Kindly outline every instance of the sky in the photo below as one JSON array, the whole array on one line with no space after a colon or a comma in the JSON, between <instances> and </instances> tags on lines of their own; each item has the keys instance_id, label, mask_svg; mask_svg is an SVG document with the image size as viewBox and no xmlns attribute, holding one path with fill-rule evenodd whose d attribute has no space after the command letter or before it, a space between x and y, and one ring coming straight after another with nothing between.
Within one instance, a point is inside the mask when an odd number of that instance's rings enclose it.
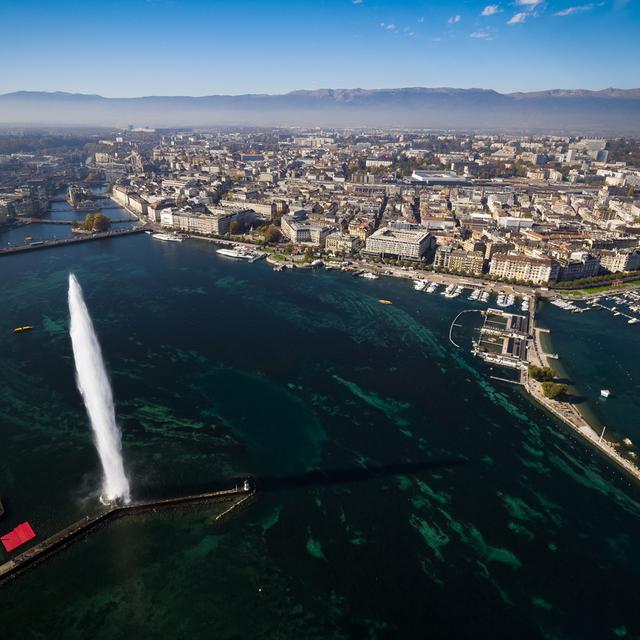
<instances>
[{"instance_id":1,"label":"sky","mask_svg":"<svg viewBox=\"0 0 640 640\"><path fill-rule=\"evenodd\" d=\"M507 1L445 0L435 1L391 0L310 0L273 2L249 0L103 0L0 0L0 94L21 90L60 91L98 94L110 97L268 93L317 88L480 87L505 92L560 88L573 89L640 88L640 0L515 0Z\"/></svg>"}]
</instances>

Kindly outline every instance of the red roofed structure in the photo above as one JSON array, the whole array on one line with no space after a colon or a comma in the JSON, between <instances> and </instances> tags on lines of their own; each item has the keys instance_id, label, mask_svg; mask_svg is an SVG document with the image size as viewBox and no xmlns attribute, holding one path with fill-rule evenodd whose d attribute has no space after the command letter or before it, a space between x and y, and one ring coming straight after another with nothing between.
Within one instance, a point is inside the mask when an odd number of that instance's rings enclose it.
<instances>
[{"instance_id":1,"label":"red roofed structure","mask_svg":"<svg viewBox=\"0 0 640 640\"><path fill-rule=\"evenodd\" d=\"M13 531L1 537L0 539L6 551L10 552L36 537L36 533L33 530L29 522L24 522L16 527Z\"/></svg>"}]
</instances>

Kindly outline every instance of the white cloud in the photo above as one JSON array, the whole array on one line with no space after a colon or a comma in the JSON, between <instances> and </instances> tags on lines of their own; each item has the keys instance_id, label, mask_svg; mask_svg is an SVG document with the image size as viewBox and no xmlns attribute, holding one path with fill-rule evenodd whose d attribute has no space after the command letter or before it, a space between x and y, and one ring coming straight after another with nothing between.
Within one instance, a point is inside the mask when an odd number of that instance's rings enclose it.
<instances>
[{"instance_id":1,"label":"white cloud","mask_svg":"<svg viewBox=\"0 0 640 640\"><path fill-rule=\"evenodd\" d=\"M481 16L485 16L486 17L494 15L501 12L503 10L501 10L499 5L493 4L495 5L489 5L485 6L485 7L481 13Z\"/></svg>"},{"instance_id":2,"label":"white cloud","mask_svg":"<svg viewBox=\"0 0 640 640\"><path fill-rule=\"evenodd\" d=\"M422 16L418 18L418 22L420 23L424 23L425 20L424 16Z\"/></svg>"},{"instance_id":3,"label":"white cloud","mask_svg":"<svg viewBox=\"0 0 640 640\"><path fill-rule=\"evenodd\" d=\"M530 7L534 8L541 4L544 0L516 0L516 4L522 6Z\"/></svg>"},{"instance_id":4,"label":"white cloud","mask_svg":"<svg viewBox=\"0 0 640 640\"><path fill-rule=\"evenodd\" d=\"M385 28L388 30L395 31L397 28L395 24L393 23L389 23L391 24L387 24Z\"/></svg>"},{"instance_id":5,"label":"white cloud","mask_svg":"<svg viewBox=\"0 0 640 640\"><path fill-rule=\"evenodd\" d=\"M528 14L525 12L519 12L515 14L508 20L507 24L510 25L521 24L525 22Z\"/></svg>"},{"instance_id":6,"label":"white cloud","mask_svg":"<svg viewBox=\"0 0 640 640\"><path fill-rule=\"evenodd\" d=\"M571 15L578 13L592 10L594 6L593 4L585 4L587 5L573 6L559 11L552 14L555 16L563 17Z\"/></svg>"},{"instance_id":7,"label":"white cloud","mask_svg":"<svg viewBox=\"0 0 640 640\"><path fill-rule=\"evenodd\" d=\"M488 32L484 31L471 32L470 37L476 39L492 39L492 35Z\"/></svg>"},{"instance_id":8,"label":"white cloud","mask_svg":"<svg viewBox=\"0 0 640 640\"><path fill-rule=\"evenodd\" d=\"M356 5L361 4L365 1L363 0L352 0L352 3Z\"/></svg>"},{"instance_id":9,"label":"white cloud","mask_svg":"<svg viewBox=\"0 0 640 640\"><path fill-rule=\"evenodd\" d=\"M454 15L456 16L451 16L448 20L448 24L455 24L460 22L461 20L461 16L459 15Z\"/></svg>"}]
</instances>

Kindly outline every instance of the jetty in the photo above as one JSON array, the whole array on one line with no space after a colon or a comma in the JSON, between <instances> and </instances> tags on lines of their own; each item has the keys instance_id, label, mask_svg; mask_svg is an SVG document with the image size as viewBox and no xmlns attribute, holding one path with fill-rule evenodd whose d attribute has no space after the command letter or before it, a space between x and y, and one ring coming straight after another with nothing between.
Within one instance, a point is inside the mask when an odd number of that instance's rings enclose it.
<instances>
[{"instance_id":1,"label":"jetty","mask_svg":"<svg viewBox=\"0 0 640 640\"><path fill-rule=\"evenodd\" d=\"M0 248L0 256L26 252L36 250L92 241L117 238L142 232L145 229L142 227L95 233L90 235L82 235L65 238L35 242L29 244Z\"/></svg>"},{"instance_id":2,"label":"jetty","mask_svg":"<svg viewBox=\"0 0 640 640\"><path fill-rule=\"evenodd\" d=\"M576 407L570 403L547 398L542 391L541 385L530 377L525 367L521 371L521 384L531 397L570 428L573 432L582 438L591 446L613 463L627 475L635 480L640 482L640 468L619 453L611 442L604 439L604 433L597 433ZM532 336L528 350L528 359L530 363L541 367L549 366L549 354L546 354L542 346L540 337L540 333L549 333L548 329L542 329L535 326L535 305L531 305L529 325L532 329Z\"/></svg>"},{"instance_id":3,"label":"jetty","mask_svg":"<svg viewBox=\"0 0 640 640\"><path fill-rule=\"evenodd\" d=\"M230 503L229 507L216 516L216 521L220 522L250 503L255 495L255 488L248 480L232 488L154 500L138 501L127 504L115 504L92 516L88 516L64 528L0 565L0 586L18 575L42 562L58 552L81 540L86 539L87 535L115 520L144 513L151 513L183 506L206 503Z\"/></svg>"}]
</instances>

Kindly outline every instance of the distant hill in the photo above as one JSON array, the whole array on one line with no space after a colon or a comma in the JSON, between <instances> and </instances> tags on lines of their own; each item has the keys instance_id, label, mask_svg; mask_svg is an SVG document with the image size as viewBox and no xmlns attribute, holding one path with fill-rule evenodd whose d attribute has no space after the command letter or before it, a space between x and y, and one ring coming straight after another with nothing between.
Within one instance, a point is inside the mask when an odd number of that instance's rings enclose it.
<instances>
[{"instance_id":1,"label":"distant hill","mask_svg":"<svg viewBox=\"0 0 640 640\"><path fill-rule=\"evenodd\" d=\"M107 98L97 95L24 91L0 95L0 125L31 125L142 126L163 127L228 125L239 126L413 127L473 131L560 132L637 135L640 131L640 89L623 90L611 88L599 91L557 89L537 92L504 94L484 89L428 88L416 87L392 89L334 89L302 90L280 95L252 94L234 96L216 95L199 97L177 96L155 96L135 98Z\"/></svg>"}]
</instances>

